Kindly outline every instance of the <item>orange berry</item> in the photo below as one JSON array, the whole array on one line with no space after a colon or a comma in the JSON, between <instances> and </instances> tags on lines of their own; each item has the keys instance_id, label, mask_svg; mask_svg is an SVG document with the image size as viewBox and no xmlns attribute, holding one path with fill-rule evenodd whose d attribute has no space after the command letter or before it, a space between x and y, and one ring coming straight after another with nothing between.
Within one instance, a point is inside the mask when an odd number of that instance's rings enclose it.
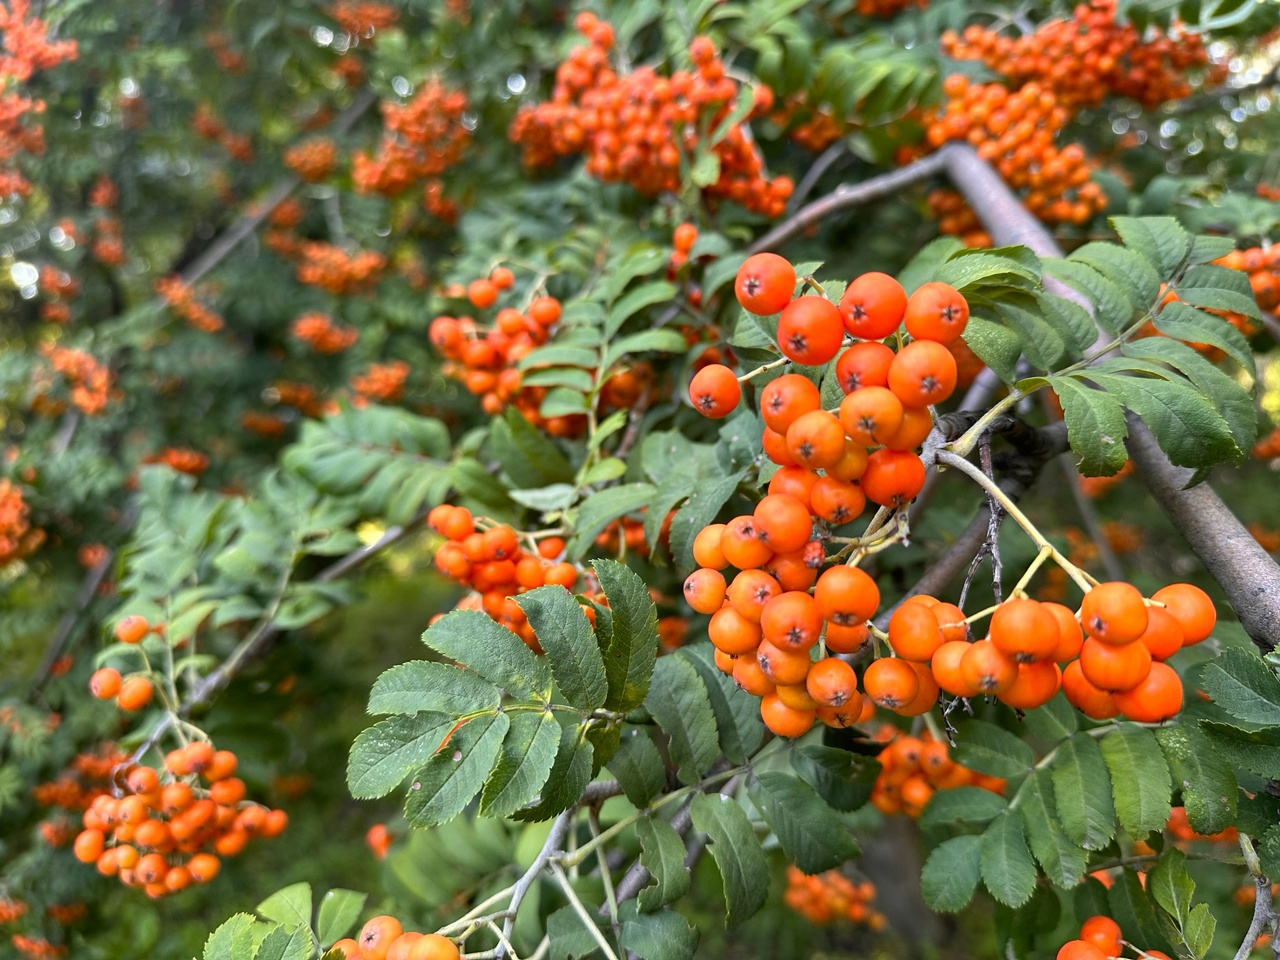
<instances>
[{"instance_id":1,"label":"orange berry","mask_svg":"<svg viewBox=\"0 0 1280 960\"><path fill-rule=\"evenodd\" d=\"M150 626L145 618L137 615L124 617L115 627L115 636L121 643L135 644L140 643L150 631Z\"/></svg>"},{"instance_id":2,"label":"orange berry","mask_svg":"<svg viewBox=\"0 0 1280 960\"><path fill-rule=\"evenodd\" d=\"M840 707L846 705L858 694L856 673L849 664L837 657L826 657L813 664L810 668L806 680L806 687L809 694L818 704L831 707Z\"/></svg>"},{"instance_id":3,"label":"orange berry","mask_svg":"<svg viewBox=\"0 0 1280 960\"><path fill-rule=\"evenodd\" d=\"M919 693L920 683L918 675L906 661L892 658L881 658L872 662L866 669L863 679L863 689L868 697L878 705L887 709L894 709L911 703Z\"/></svg>"},{"instance_id":4,"label":"orange berry","mask_svg":"<svg viewBox=\"0 0 1280 960\"><path fill-rule=\"evenodd\" d=\"M1130 719L1138 722L1155 723L1171 719L1183 708L1183 686L1177 673L1165 663L1154 662L1145 678L1134 688L1112 694L1113 701L1120 712Z\"/></svg>"},{"instance_id":5,"label":"orange berry","mask_svg":"<svg viewBox=\"0 0 1280 960\"><path fill-rule=\"evenodd\" d=\"M990 639L996 647L1019 662L1031 662L1049 659L1061 642L1061 631L1057 618L1037 601L1027 598L1016 598L1001 603L991 617L989 628Z\"/></svg>"},{"instance_id":6,"label":"orange berry","mask_svg":"<svg viewBox=\"0 0 1280 960\"><path fill-rule=\"evenodd\" d=\"M747 311L758 316L767 316L781 311L791 300L796 280L794 268L791 263L779 255L771 253L758 253L747 258L737 272L734 289L739 303Z\"/></svg>"},{"instance_id":7,"label":"orange berry","mask_svg":"<svg viewBox=\"0 0 1280 960\"><path fill-rule=\"evenodd\" d=\"M843 342L844 330L839 309L821 296L802 296L790 302L782 311L778 324L777 341L781 352L794 362L809 366L823 365L835 358Z\"/></svg>"},{"instance_id":8,"label":"orange berry","mask_svg":"<svg viewBox=\"0 0 1280 960\"><path fill-rule=\"evenodd\" d=\"M1164 587L1152 594L1152 600L1164 604L1166 609L1180 624L1184 634L1184 645L1193 645L1207 638L1212 632L1216 623L1216 613L1212 600L1203 590L1191 584L1179 583Z\"/></svg>"},{"instance_id":9,"label":"orange berry","mask_svg":"<svg viewBox=\"0 0 1280 960\"><path fill-rule=\"evenodd\" d=\"M930 282L922 285L907 300L903 324L913 339L934 341L943 344L948 344L956 340L963 334L969 318L969 307L963 296L951 286L938 282Z\"/></svg>"},{"instance_id":10,"label":"orange berry","mask_svg":"<svg viewBox=\"0 0 1280 960\"><path fill-rule=\"evenodd\" d=\"M989 638L972 643L959 664L964 681L983 694L999 694L1010 688L1017 679L1017 663L1015 659L1002 651Z\"/></svg>"},{"instance_id":11,"label":"orange berry","mask_svg":"<svg viewBox=\"0 0 1280 960\"><path fill-rule=\"evenodd\" d=\"M119 693L122 683L122 678L118 671L110 667L104 667L94 672L90 679L89 687L93 697L100 699L112 699Z\"/></svg>"},{"instance_id":12,"label":"orange berry","mask_svg":"<svg viewBox=\"0 0 1280 960\"><path fill-rule=\"evenodd\" d=\"M1104 643L1115 645L1129 644L1138 639L1146 629L1148 620L1147 609L1141 593L1132 584L1117 581L1097 585L1086 594L1082 602L1080 617L1081 624L1089 636Z\"/></svg>"},{"instance_id":13,"label":"orange berry","mask_svg":"<svg viewBox=\"0 0 1280 960\"><path fill-rule=\"evenodd\" d=\"M775 691L762 697L760 707L761 716L766 726L776 735L791 738L802 736L811 728L816 718L816 713L812 710L796 710L783 703Z\"/></svg>"},{"instance_id":14,"label":"orange berry","mask_svg":"<svg viewBox=\"0 0 1280 960\"><path fill-rule=\"evenodd\" d=\"M700 568L692 573L684 582L683 590L686 601L695 612L706 614L712 614L719 610L725 600L726 586L724 577L719 571L707 568Z\"/></svg>"},{"instance_id":15,"label":"orange berry","mask_svg":"<svg viewBox=\"0 0 1280 960\"><path fill-rule=\"evenodd\" d=\"M1085 640L1080 652L1079 663L1086 679L1096 687L1113 693L1133 689L1147 677L1153 661L1147 648L1142 643L1129 643L1122 646L1115 646L1104 643L1091 636Z\"/></svg>"},{"instance_id":16,"label":"orange berry","mask_svg":"<svg viewBox=\"0 0 1280 960\"><path fill-rule=\"evenodd\" d=\"M909 301L903 287L893 278L884 273L870 272L855 278L846 288L841 298L839 310L845 329L854 336L864 340L881 340L895 332L902 320Z\"/></svg>"},{"instance_id":17,"label":"orange berry","mask_svg":"<svg viewBox=\"0 0 1280 960\"><path fill-rule=\"evenodd\" d=\"M142 709L151 701L153 694L153 688L151 682L145 677L135 676L123 681L120 691L116 698L118 706L125 711L133 712Z\"/></svg>"},{"instance_id":18,"label":"orange berry","mask_svg":"<svg viewBox=\"0 0 1280 960\"><path fill-rule=\"evenodd\" d=\"M741 398L741 385L736 376L728 367L721 364L710 364L697 372L690 383L689 394L691 402L700 413L711 419L719 419L728 416L737 406Z\"/></svg>"}]
</instances>

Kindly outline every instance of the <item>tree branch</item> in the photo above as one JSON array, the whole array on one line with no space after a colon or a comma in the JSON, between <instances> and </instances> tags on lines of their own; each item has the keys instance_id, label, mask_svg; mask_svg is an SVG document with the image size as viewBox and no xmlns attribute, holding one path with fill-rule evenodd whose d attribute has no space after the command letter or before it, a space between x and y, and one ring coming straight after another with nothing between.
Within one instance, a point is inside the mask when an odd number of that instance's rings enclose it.
<instances>
[{"instance_id":1,"label":"tree branch","mask_svg":"<svg viewBox=\"0 0 1280 960\"><path fill-rule=\"evenodd\" d=\"M1184 489L1193 472L1171 464L1144 423L1130 416L1128 446L1130 455L1143 475L1152 494L1225 593L1244 629L1259 647L1269 650L1280 644L1280 565L1268 555L1207 483ZM1062 251L1044 226L1020 202L995 171L968 145L950 144L937 152L944 157L946 172L957 188L962 192L998 245L1024 245L1040 256L1062 256ZM1045 277L1045 287L1079 300L1075 293Z\"/></svg>"}]
</instances>

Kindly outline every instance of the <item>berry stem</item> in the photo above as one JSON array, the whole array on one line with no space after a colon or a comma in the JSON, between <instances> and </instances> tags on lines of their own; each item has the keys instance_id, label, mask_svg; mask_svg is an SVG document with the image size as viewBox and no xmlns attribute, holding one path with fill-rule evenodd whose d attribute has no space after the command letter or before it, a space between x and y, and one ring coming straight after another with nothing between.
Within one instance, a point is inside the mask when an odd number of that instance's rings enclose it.
<instances>
[{"instance_id":1,"label":"berry stem","mask_svg":"<svg viewBox=\"0 0 1280 960\"><path fill-rule=\"evenodd\" d=\"M987 411L960 437L948 444L945 449L963 458L967 458L976 445L980 437L990 429L992 423L1024 398L1025 394L1015 388L1011 388L1010 393Z\"/></svg>"},{"instance_id":2,"label":"berry stem","mask_svg":"<svg viewBox=\"0 0 1280 960\"><path fill-rule=\"evenodd\" d=\"M806 275L800 278L804 285L813 289L823 297L827 296L825 289L822 284L811 275Z\"/></svg>"},{"instance_id":3,"label":"berry stem","mask_svg":"<svg viewBox=\"0 0 1280 960\"><path fill-rule=\"evenodd\" d=\"M1097 582L1067 558L1043 536L1031 521L1004 492L998 485L967 460L953 452L944 449L937 452L937 462L958 469L984 489L1027 534L1037 546L1058 564L1084 592L1088 593Z\"/></svg>"},{"instance_id":4,"label":"berry stem","mask_svg":"<svg viewBox=\"0 0 1280 960\"><path fill-rule=\"evenodd\" d=\"M1008 594L1011 599L1019 596L1036 572L1051 555L1049 551L1041 547L1036 557L1028 566L1026 570Z\"/></svg>"},{"instance_id":5,"label":"berry stem","mask_svg":"<svg viewBox=\"0 0 1280 960\"><path fill-rule=\"evenodd\" d=\"M791 362L790 359L784 356L774 361L772 361L742 375L737 378L740 383L748 382L759 374L773 370Z\"/></svg>"}]
</instances>

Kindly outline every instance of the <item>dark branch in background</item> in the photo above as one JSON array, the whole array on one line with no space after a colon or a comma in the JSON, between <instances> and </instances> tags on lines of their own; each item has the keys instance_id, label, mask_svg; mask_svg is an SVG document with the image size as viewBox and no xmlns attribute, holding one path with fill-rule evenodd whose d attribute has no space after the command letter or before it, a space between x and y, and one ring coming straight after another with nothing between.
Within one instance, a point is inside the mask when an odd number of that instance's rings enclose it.
<instances>
[{"instance_id":1,"label":"dark branch in background","mask_svg":"<svg viewBox=\"0 0 1280 960\"><path fill-rule=\"evenodd\" d=\"M1207 483L1184 489L1193 472L1171 464L1144 423L1135 417L1129 417L1128 451L1158 503L1226 594L1243 628L1258 646L1269 651L1280 643L1280 567L1251 535ZM1024 245L1040 256L1061 257L1062 251L1047 230L1018 200L995 171L968 145L952 144L940 150L948 176L972 206L997 245ZM1044 286L1059 295L1081 301L1072 290L1045 277Z\"/></svg>"},{"instance_id":2,"label":"dark branch in background","mask_svg":"<svg viewBox=\"0 0 1280 960\"><path fill-rule=\"evenodd\" d=\"M816 159L797 185L787 207L789 213L797 209L823 176L838 163L850 156L847 146L842 142L837 142L831 146Z\"/></svg>"}]
</instances>

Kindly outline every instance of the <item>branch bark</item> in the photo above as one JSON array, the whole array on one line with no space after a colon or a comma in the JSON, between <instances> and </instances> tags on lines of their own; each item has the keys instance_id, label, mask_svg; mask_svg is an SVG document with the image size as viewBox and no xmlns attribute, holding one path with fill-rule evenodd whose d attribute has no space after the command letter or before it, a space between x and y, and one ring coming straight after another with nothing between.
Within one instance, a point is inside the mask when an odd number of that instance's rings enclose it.
<instances>
[{"instance_id":1,"label":"branch bark","mask_svg":"<svg viewBox=\"0 0 1280 960\"><path fill-rule=\"evenodd\" d=\"M1132 458L1158 503L1223 590L1245 631L1259 647L1267 651L1280 645L1280 565L1266 553L1207 483L1184 490L1192 471L1172 465L1144 423L1131 416L1127 444ZM997 245L1024 245L1040 256L1062 256L1062 251L1046 228L1021 204L992 167L967 145L951 144L937 152L944 157L946 174L970 203ZM1046 279L1045 286L1065 295L1075 295Z\"/></svg>"}]
</instances>

